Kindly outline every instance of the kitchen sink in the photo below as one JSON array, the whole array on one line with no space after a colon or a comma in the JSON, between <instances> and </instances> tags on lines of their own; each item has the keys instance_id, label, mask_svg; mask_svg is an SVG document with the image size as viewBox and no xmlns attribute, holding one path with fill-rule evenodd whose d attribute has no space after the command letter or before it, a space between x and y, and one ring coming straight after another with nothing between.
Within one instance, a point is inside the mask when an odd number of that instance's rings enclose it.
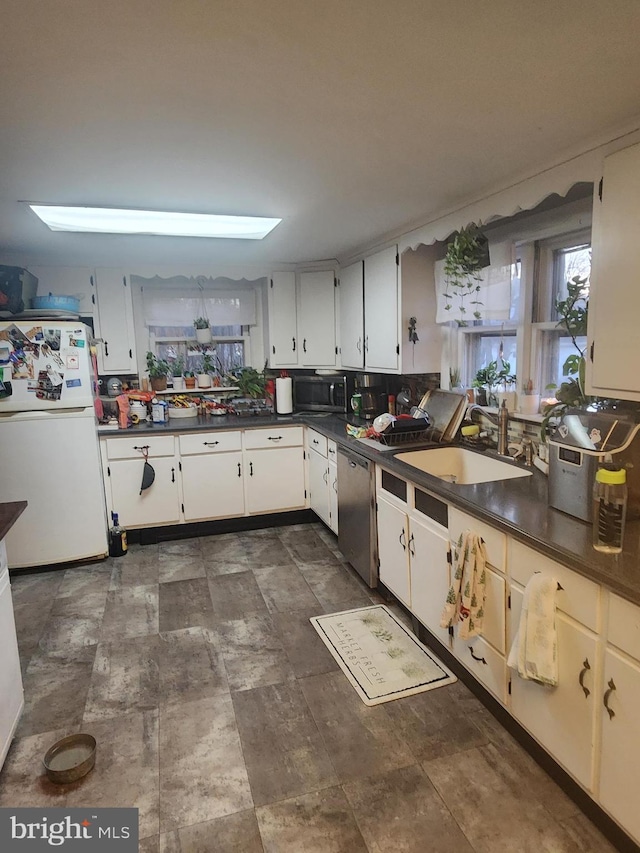
<instances>
[{"instance_id":1,"label":"kitchen sink","mask_svg":"<svg viewBox=\"0 0 640 853\"><path fill-rule=\"evenodd\" d=\"M518 467L514 464L502 461L462 447L440 447L431 449L397 453L394 458L404 462L421 471L453 484L464 485L498 481L531 476L532 471Z\"/></svg>"}]
</instances>

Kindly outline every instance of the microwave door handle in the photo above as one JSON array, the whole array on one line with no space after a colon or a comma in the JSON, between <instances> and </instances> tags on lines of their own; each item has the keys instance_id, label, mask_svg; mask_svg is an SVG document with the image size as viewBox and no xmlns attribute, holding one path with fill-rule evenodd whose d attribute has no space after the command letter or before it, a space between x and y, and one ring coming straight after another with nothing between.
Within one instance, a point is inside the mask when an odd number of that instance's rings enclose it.
<instances>
[{"instance_id":1,"label":"microwave door handle","mask_svg":"<svg viewBox=\"0 0 640 853\"><path fill-rule=\"evenodd\" d=\"M334 406L336 405L335 398L335 383L331 383L329 387L329 395L330 403L333 407Z\"/></svg>"}]
</instances>

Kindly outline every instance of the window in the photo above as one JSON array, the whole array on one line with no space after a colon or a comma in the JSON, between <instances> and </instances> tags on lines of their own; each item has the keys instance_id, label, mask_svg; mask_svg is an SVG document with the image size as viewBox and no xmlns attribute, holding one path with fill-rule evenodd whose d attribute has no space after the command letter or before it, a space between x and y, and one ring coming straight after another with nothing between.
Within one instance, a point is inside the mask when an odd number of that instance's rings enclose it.
<instances>
[{"instance_id":1,"label":"window","mask_svg":"<svg viewBox=\"0 0 640 853\"><path fill-rule=\"evenodd\" d=\"M245 339L248 334L248 327L238 326L211 327L212 341L210 345L200 345L196 343L194 326L189 327L177 326L149 326L150 349L160 358L172 364L181 358L185 370L196 372L201 370L205 352L212 357L219 375L223 375L237 368L245 366Z\"/></svg>"}]
</instances>

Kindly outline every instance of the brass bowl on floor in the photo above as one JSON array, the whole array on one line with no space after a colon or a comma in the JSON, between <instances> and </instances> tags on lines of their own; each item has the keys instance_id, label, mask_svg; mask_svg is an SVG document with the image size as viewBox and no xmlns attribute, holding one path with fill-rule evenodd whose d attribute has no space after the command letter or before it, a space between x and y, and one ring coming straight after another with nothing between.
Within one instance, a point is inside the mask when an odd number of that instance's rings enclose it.
<instances>
[{"instance_id":1,"label":"brass bowl on floor","mask_svg":"<svg viewBox=\"0 0 640 853\"><path fill-rule=\"evenodd\" d=\"M53 782L63 784L74 782L83 777L94 767L96 754L96 739L89 734L79 733L65 737L53 744L46 752L43 761L47 777Z\"/></svg>"}]
</instances>

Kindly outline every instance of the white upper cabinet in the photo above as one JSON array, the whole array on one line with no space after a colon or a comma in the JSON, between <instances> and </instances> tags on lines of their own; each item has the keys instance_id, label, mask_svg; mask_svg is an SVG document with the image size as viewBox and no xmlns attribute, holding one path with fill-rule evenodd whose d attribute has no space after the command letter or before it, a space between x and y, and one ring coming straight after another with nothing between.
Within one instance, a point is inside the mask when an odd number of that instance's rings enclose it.
<instances>
[{"instance_id":1,"label":"white upper cabinet","mask_svg":"<svg viewBox=\"0 0 640 853\"><path fill-rule=\"evenodd\" d=\"M300 360L301 366L310 367L333 367L336 363L336 309L335 305L336 281L334 271L300 272L299 286L298 338L301 347Z\"/></svg>"},{"instance_id":2,"label":"white upper cabinet","mask_svg":"<svg viewBox=\"0 0 640 853\"><path fill-rule=\"evenodd\" d=\"M602 200L595 194L592 234L592 269L589 314L589 341L592 360L587 369L587 383L589 392L596 395L640 401L640 379L636 359L632 357L633 343L637 336L637 318L640 313L640 242L637 237L640 230L640 143L612 154L605 158L602 187Z\"/></svg>"},{"instance_id":3,"label":"white upper cabinet","mask_svg":"<svg viewBox=\"0 0 640 853\"><path fill-rule=\"evenodd\" d=\"M271 277L268 291L270 356L269 361L271 367L297 367L299 363L298 359L299 349L298 344L296 298L296 282L295 273L291 271L273 273Z\"/></svg>"},{"instance_id":4,"label":"white upper cabinet","mask_svg":"<svg viewBox=\"0 0 640 853\"><path fill-rule=\"evenodd\" d=\"M83 267L39 267L29 266L29 271L38 278L37 292L38 296L45 296L49 294L56 296L72 296L78 298L80 314L85 316L94 314L96 302L95 287L92 269Z\"/></svg>"},{"instance_id":5,"label":"white upper cabinet","mask_svg":"<svg viewBox=\"0 0 640 853\"><path fill-rule=\"evenodd\" d=\"M340 308L340 336L341 364L343 368L358 370L364 368L364 271L363 262L359 261L341 270L340 275L339 300Z\"/></svg>"},{"instance_id":6,"label":"white upper cabinet","mask_svg":"<svg viewBox=\"0 0 640 853\"><path fill-rule=\"evenodd\" d=\"M364 259L364 329L365 333L364 354L364 367L371 370L397 372L399 367L398 310L398 256L397 247L393 246Z\"/></svg>"},{"instance_id":7,"label":"white upper cabinet","mask_svg":"<svg viewBox=\"0 0 640 853\"><path fill-rule=\"evenodd\" d=\"M132 297L128 278L121 269L111 268L97 268L94 279L98 311L95 324L95 337L102 341L97 348L99 373L104 374L137 373Z\"/></svg>"}]
</instances>

